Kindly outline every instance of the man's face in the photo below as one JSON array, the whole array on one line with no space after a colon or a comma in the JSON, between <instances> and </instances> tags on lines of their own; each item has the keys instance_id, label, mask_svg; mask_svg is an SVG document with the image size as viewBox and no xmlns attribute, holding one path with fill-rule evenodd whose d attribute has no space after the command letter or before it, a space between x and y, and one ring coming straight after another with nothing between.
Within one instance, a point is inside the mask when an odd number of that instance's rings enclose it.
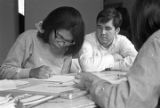
<instances>
[{"instance_id":1,"label":"man's face","mask_svg":"<svg viewBox=\"0 0 160 108\"><path fill-rule=\"evenodd\" d=\"M113 25L113 20L111 20L106 23L99 23L98 21L97 26L97 35L96 33L97 37L97 38L100 44L104 46L106 48L108 48L112 43L115 37L119 31L118 29L117 31Z\"/></svg>"}]
</instances>

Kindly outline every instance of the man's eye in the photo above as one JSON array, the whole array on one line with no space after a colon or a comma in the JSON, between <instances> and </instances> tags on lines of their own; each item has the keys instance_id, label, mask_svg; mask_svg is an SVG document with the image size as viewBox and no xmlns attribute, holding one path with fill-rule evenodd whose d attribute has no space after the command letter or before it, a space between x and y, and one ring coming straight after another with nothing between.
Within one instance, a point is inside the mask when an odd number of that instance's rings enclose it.
<instances>
[{"instance_id":1,"label":"man's eye","mask_svg":"<svg viewBox=\"0 0 160 108\"><path fill-rule=\"evenodd\" d=\"M105 27L105 30L111 30L111 28L107 27Z\"/></svg>"}]
</instances>

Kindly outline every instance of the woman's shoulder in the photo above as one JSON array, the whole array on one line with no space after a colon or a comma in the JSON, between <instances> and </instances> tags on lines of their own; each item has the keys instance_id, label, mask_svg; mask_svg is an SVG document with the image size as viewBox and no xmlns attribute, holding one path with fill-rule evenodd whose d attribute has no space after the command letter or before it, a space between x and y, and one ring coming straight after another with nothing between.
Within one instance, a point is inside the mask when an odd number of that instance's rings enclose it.
<instances>
[{"instance_id":1,"label":"woman's shoulder","mask_svg":"<svg viewBox=\"0 0 160 108\"><path fill-rule=\"evenodd\" d=\"M21 41L23 40L25 41L29 40L33 40L37 38L37 30L31 29L32 30L27 30L23 32L23 33L18 36L18 40L22 40Z\"/></svg>"}]
</instances>

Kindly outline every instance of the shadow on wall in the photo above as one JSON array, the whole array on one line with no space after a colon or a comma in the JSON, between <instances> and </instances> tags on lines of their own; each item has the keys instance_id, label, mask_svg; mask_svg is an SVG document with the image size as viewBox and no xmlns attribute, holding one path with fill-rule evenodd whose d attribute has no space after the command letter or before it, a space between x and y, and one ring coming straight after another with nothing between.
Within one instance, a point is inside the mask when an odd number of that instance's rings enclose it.
<instances>
[{"instance_id":1,"label":"shadow on wall","mask_svg":"<svg viewBox=\"0 0 160 108\"><path fill-rule=\"evenodd\" d=\"M129 13L127 9L127 8L124 7L122 2L120 2L118 3L108 4L104 6L104 9L108 7L114 7L115 8L121 13L123 21L122 20L122 24L120 28L121 28L120 33L120 34L125 35L131 42L132 40L131 30L130 19Z\"/></svg>"},{"instance_id":2,"label":"shadow on wall","mask_svg":"<svg viewBox=\"0 0 160 108\"><path fill-rule=\"evenodd\" d=\"M0 19L0 65L1 65L7 54L10 48L13 44L18 34L18 5L17 0L0 0L0 16L1 14Z\"/></svg>"}]
</instances>

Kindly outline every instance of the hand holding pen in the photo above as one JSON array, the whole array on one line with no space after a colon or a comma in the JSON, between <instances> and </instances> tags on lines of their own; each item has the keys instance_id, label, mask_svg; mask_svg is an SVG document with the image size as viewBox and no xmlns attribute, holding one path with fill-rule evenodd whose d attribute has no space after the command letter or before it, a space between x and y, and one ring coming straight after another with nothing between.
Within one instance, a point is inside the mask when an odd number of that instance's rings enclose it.
<instances>
[{"instance_id":1,"label":"hand holding pen","mask_svg":"<svg viewBox=\"0 0 160 108\"><path fill-rule=\"evenodd\" d=\"M36 78L43 79L51 77L52 70L49 66L43 65L42 66L35 68L31 69L29 77L32 78Z\"/></svg>"}]
</instances>

